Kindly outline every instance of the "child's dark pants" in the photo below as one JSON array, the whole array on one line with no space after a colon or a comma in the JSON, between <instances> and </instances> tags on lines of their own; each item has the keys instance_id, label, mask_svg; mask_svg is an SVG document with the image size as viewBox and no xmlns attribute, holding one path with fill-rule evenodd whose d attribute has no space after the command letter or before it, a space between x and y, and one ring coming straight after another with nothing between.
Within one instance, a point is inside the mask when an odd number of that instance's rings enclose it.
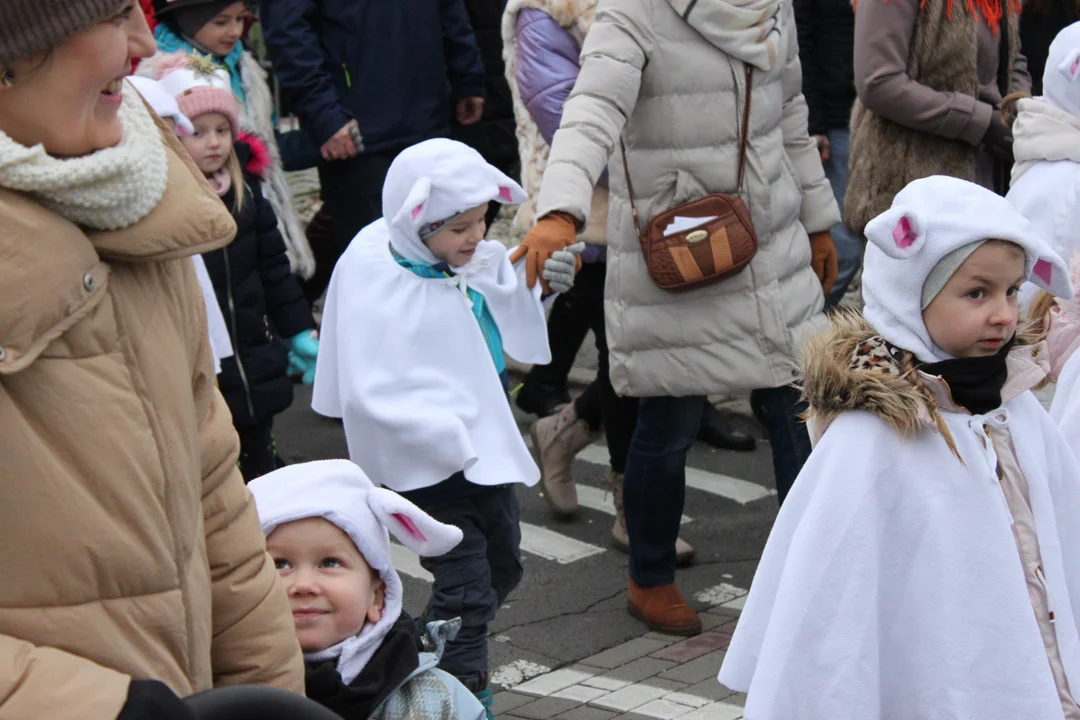
<instances>
[{"instance_id":1,"label":"child's dark pants","mask_svg":"<svg viewBox=\"0 0 1080 720\"><path fill-rule=\"evenodd\" d=\"M447 646L439 667L460 679L472 690L486 676L488 669L487 628L500 606L522 578L523 570L520 559L519 507L514 485L487 487L473 485L465 480L462 472L435 486L402 494L437 520L462 529L463 541L447 554L436 558L421 558L421 565L434 576L432 595L425 613L425 622L461 617L462 626L457 638Z\"/></svg>"}]
</instances>

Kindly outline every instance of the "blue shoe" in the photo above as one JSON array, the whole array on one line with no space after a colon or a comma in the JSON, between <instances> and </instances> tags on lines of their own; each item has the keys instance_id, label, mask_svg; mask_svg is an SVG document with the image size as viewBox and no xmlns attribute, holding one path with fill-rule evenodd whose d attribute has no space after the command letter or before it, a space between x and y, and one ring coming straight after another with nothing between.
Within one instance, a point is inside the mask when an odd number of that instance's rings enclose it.
<instances>
[{"instance_id":1,"label":"blue shoe","mask_svg":"<svg viewBox=\"0 0 1080 720\"><path fill-rule=\"evenodd\" d=\"M493 693L489 685L484 689L474 693L485 709L487 720L494 720L494 717L492 709L494 702Z\"/></svg>"}]
</instances>

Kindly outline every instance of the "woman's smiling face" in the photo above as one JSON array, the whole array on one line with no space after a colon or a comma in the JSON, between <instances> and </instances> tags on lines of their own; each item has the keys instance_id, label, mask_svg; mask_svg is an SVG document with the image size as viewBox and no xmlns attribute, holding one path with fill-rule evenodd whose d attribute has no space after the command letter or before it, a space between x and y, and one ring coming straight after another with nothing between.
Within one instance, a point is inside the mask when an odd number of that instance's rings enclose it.
<instances>
[{"instance_id":1,"label":"woman's smiling face","mask_svg":"<svg viewBox=\"0 0 1080 720\"><path fill-rule=\"evenodd\" d=\"M14 81L10 87L0 86L0 129L17 142L28 147L42 144L49 155L60 157L82 156L116 145L121 141L123 130L118 112L123 101L122 89L123 77L131 73L132 59L150 57L156 50L156 45L140 6L132 0L114 15L76 33L40 56L12 62L6 66Z\"/></svg>"}]
</instances>

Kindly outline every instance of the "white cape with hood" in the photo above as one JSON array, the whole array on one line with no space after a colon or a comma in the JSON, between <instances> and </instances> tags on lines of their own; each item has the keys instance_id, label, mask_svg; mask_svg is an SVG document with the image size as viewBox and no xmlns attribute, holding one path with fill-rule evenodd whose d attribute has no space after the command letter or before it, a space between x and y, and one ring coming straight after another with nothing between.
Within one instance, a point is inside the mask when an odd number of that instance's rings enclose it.
<instances>
[{"instance_id":1,"label":"white cape with hood","mask_svg":"<svg viewBox=\"0 0 1080 720\"><path fill-rule=\"evenodd\" d=\"M1062 720L1063 712L1028 592L1007 506L995 474L996 458L980 444L976 432L1006 418L1028 484L1063 663L1072 688L1080 687L1080 653L1076 625L1080 591L1080 469L1049 417L1029 391L987 416L944 413L966 467L953 456L940 436L928 430L905 441L878 416L866 411L847 411L834 421L816 447L780 511L757 570L748 599L718 679L732 690L748 692L745 720Z\"/></svg>"},{"instance_id":2,"label":"white cape with hood","mask_svg":"<svg viewBox=\"0 0 1080 720\"><path fill-rule=\"evenodd\" d=\"M510 483L536 484L540 473L521 437L490 353L466 293L467 286L483 294L502 336L505 352L522 363L550 363L545 314L538 283L532 290L524 284L524 266L514 269L501 242L481 241L472 260L450 279L421 278L395 262L390 246L407 259L432 265L438 262L419 238L418 228L493 200L518 203L524 201L524 190L466 146L449 140L431 140L408 149L390 167L383 193L384 218L362 229L338 262L326 297L312 406L321 415L343 418L350 456L374 481L401 492L432 486L463 470L469 482L489 486Z\"/></svg>"}]
</instances>

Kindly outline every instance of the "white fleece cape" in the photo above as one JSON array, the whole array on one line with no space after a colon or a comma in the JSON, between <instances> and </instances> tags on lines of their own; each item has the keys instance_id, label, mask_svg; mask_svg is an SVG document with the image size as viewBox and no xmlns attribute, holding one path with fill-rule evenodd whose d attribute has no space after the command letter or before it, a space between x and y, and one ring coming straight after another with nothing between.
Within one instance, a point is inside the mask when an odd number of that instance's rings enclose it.
<instances>
[{"instance_id":1,"label":"white fleece cape","mask_svg":"<svg viewBox=\"0 0 1080 720\"><path fill-rule=\"evenodd\" d=\"M384 218L363 229L337 263L326 297L312 405L318 414L343 418L350 456L374 481L401 492L432 486L463 470L469 482L489 486L510 483L536 484L540 473L522 439L466 291L468 286L482 293L502 334L505 353L522 363L550 363L545 314L538 283L532 290L525 285L523 264L515 270L501 242L481 241L472 260L449 279L423 278L400 266L391 255L390 245L405 258L430 264L437 261L419 239L418 228L493 200L521 202L525 195L519 186L465 146L449 140L431 140L405 150L390 167L384 192Z\"/></svg>"},{"instance_id":2,"label":"white fleece cape","mask_svg":"<svg viewBox=\"0 0 1080 720\"><path fill-rule=\"evenodd\" d=\"M843 412L824 434L783 505L770 536L718 680L730 688L748 693L745 720L1060 720L1063 713L1031 603L1011 527L1011 517L995 474L996 458L977 438L982 426L1008 425L1028 484L1063 663L1072 688L1080 687L1080 648L1075 621L1080 607L1080 468L1053 423L1029 391L986 416L943 413L966 465L962 466L937 433L925 432L904 441L880 418L866 411Z\"/></svg>"}]
</instances>

